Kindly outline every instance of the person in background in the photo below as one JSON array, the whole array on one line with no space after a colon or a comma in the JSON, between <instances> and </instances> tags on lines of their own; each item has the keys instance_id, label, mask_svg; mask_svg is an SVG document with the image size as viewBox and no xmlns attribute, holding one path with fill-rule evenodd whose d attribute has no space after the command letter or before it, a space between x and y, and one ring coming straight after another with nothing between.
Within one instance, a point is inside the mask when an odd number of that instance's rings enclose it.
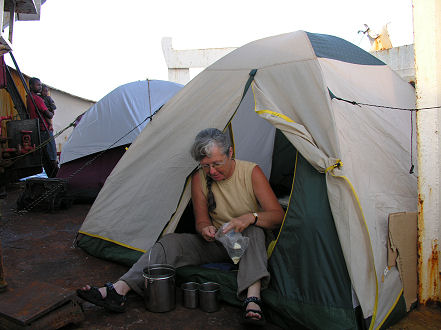
<instances>
[{"instance_id":1,"label":"person in background","mask_svg":"<svg viewBox=\"0 0 441 330\"><path fill-rule=\"evenodd\" d=\"M53 117L53 112L49 111L43 99L38 95L42 90L42 84L40 79L34 77L29 79L29 85L30 93L27 97L27 108L31 119L39 119L40 129L40 137L41 143L48 141L46 147L42 149L43 159L43 166L48 177L51 178L55 177L58 171L57 155L54 137L53 136L53 129L51 120Z\"/></svg>"},{"instance_id":2,"label":"person in background","mask_svg":"<svg viewBox=\"0 0 441 330\"><path fill-rule=\"evenodd\" d=\"M55 113L56 106L54 101L50 95L47 85L43 84L42 85L41 96L47 108L52 114L54 117ZM48 118L47 120L50 122L50 128L49 128L53 133L53 120Z\"/></svg>"},{"instance_id":3,"label":"person in background","mask_svg":"<svg viewBox=\"0 0 441 330\"><path fill-rule=\"evenodd\" d=\"M261 291L268 286L270 275L267 269L266 235L268 231L277 228L283 220L284 212L263 172L257 164L234 159L229 137L218 129L210 128L201 131L196 137L191 152L192 156L200 165L200 169L192 176L191 193L197 234L185 233L173 233L164 236L151 248L151 252L143 254L127 273L114 283L109 283L100 288L87 285L77 290L77 294L83 299L110 311L121 312L126 310L126 295L131 289L142 295L144 283L143 270L150 263L169 263L174 267L231 261L225 247L214 238L217 231L227 232L231 231L240 232L250 239L248 247L238 264L237 281L237 298L243 302L243 322L248 324L265 325L265 320L261 307Z\"/></svg>"}]
</instances>

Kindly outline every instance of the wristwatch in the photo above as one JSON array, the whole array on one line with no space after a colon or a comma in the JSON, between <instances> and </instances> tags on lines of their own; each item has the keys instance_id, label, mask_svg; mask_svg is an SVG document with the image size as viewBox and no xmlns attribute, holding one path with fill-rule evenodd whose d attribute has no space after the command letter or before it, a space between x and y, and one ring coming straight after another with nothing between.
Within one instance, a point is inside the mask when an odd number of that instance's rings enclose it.
<instances>
[{"instance_id":1,"label":"wristwatch","mask_svg":"<svg viewBox=\"0 0 441 330\"><path fill-rule=\"evenodd\" d=\"M255 219L253 225L257 225L256 224L258 220L258 214L255 212L252 213Z\"/></svg>"}]
</instances>

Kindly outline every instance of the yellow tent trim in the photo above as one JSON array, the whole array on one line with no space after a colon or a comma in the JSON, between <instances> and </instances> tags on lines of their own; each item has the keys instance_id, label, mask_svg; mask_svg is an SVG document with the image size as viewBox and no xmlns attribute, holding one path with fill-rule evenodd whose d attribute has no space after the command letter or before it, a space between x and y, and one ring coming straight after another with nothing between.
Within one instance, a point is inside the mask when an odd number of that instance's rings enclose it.
<instances>
[{"instance_id":1,"label":"yellow tent trim","mask_svg":"<svg viewBox=\"0 0 441 330\"><path fill-rule=\"evenodd\" d=\"M343 166L343 162L342 164L341 160L338 159L336 163L330 166L325 169L325 173L327 173L329 171L334 169L335 168L339 168Z\"/></svg>"},{"instance_id":2,"label":"yellow tent trim","mask_svg":"<svg viewBox=\"0 0 441 330\"><path fill-rule=\"evenodd\" d=\"M101 239L118 245L134 250L144 253L147 251L145 250L139 249L122 243L117 241L112 240L98 235L87 233L88 232L79 231L80 234L82 234L93 237Z\"/></svg>"},{"instance_id":3,"label":"yellow tent trim","mask_svg":"<svg viewBox=\"0 0 441 330\"><path fill-rule=\"evenodd\" d=\"M266 113L280 118L285 120L286 121L291 123L295 123L294 121L285 115L282 114L274 111L268 110L256 110L255 112L259 114L261 114Z\"/></svg>"},{"instance_id":4,"label":"yellow tent trim","mask_svg":"<svg viewBox=\"0 0 441 330\"><path fill-rule=\"evenodd\" d=\"M267 253L269 259L270 258L277 243L280 237L285 221L289 207L291 203L291 199L294 188L295 179L296 175L297 164L298 158L298 150L296 153L295 167L294 170L294 174L292 184L291 192L289 198L288 206L283 219L281 227L278 234L277 238L270 243L267 249Z\"/></svg>"},{"instance_id":5,"label":"yellow tent trim","mask_svg":"<svg viewBox=\"0 0 441 330\"><path fill-rule=\"evenodd\" d=\"M330 172L333 177L338 177L344 179L347 183L351 189L354 196L356 200L361 213L366 230L369 238L369 242L371 242L370 234L367 225L361 205L360 201L356 192L352 184L349 179L345 176L341 176L335 175L331 172ZM369 329L370 330L374 328L374 325L377 314L378 304L378 280L376 271L375 264L373 266L374 270L376 285L376 289L375 302L373 314ZM369 244L371 249L372 255L373 255L372 245L370 244ZM339 160L334 166L334 169L338 163L342 163Z\"/></svg>"},{"instance_id":6,"label":"yellow tent trim","mask_svg":"<svg viewBox=\"0 0 441 330\"><path fill-rule=\"evenodd\" d=\"M403 289L401 289L400 292L393 305L383 320L376 329L380 329L384 323L388 318L389 316L395 308L399 300L403 293Z\"/></svg>"},{"instance_id":7,"label":"yellow tent trim","mask_svg":"<svg viewBox=\"0 0 441 330\"><path fill-rule=\"evenodd\" d=\"M231 140L233 149L233 153L232 157L235 158L235 143L234 134L231 122L231 120L228 126L227 125L231 138ZM224 132L225 134L225 130L226 130L225 128Z\"/></svg>"},{"instance_id":8,"label":"yellow tent trim","mask_svg":"<svg viewBox=\"0 0 441 330\"><path fill-rule=\"evenodd\" d=\"M254 89L254 80L251 85L252 90L253 94L254 104L254 111L259 114L263 114L266 113L283 119L288 122L295 123L294 121L287 116L283 114L270 110L257 110L257 104Z\"/></svg>"}]
</instances>

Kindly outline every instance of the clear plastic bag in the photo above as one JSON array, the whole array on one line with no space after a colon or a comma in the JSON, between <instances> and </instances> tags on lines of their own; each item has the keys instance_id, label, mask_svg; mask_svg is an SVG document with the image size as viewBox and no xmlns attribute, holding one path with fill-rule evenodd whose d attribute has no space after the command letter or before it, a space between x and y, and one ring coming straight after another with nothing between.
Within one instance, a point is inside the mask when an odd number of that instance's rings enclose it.
<instances>
[{"instance_id":1,"label":"clear plastic bag","mask_svg":"<svg viewBox=\"0 0 441 330\"><path fill-rule=\"evenodd\" d=\"M215 239L221 242L226 249L230 257L235 264L237 264L242 256L245 252L248 246L249 242L249 238L243 236L240 232L236 232L232 230L225 234L223 233L223 229L229 224L226 223L216 232Z\"/></svg>"}]
</instances>

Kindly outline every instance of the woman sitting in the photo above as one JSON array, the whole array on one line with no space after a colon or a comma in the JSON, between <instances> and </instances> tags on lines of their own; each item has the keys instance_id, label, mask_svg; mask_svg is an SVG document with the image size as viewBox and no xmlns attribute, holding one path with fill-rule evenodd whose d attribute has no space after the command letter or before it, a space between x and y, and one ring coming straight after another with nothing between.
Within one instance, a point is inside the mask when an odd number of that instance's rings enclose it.
<instances>
[{"instance_id":1,"label":"woman sitting","mask_svg":"<svg viewBox=\"0 0 441 330\"><path fill-rule=\"evenodd\" d=\"M250 238L248 247L238 264L237 283L237 297L244 302L244 321L248 323L263 324L265 320L261 308L260 291L268 286L270 275L267 269L267 255L265 243L265 229L273 229L279 226L284 216L284 212L260 167L253 163L232 159L233 151L228 137L217 129L209 128L202 131L196 136L191 152L194 159L200 163L200 169L192 176L191 191L197 234L168 234L161 238L151 249L151 253L146 253L133 265L131 269L115 283L107 283L105 287L97 288L88 285L76 291L81 298L112 311L121 312L126 310L126 295L131 289L142 295L144 286L143 271L149 264L167 263L175 267L220 262L231 261L225 248L220 242L215 240L215 233L226 223L230 223L223 229L224 233L233 230Z\"/></svg>"}]
</instances>

